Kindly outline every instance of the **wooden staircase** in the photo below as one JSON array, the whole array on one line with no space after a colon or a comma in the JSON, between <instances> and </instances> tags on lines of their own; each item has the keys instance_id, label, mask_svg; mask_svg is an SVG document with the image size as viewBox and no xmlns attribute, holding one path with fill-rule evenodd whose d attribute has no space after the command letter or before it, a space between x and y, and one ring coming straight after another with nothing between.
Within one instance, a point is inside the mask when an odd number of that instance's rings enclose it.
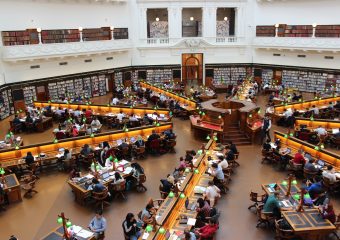
<instances>
[{"instance_id":1,"label":"wooden staircase","mask_svg":"<svg viewBox=\"0 0 340 240\"><path fill-rule=\"evenodd\" d=\"M240 128L238 124L230 124L227 129L224 130L222 137L222 144L225 144L229 142L227 141L231 141L238 146L243 145L250 145L252 144L250 139L245 133L240 131Z\"/></svg>"}]
</instances>

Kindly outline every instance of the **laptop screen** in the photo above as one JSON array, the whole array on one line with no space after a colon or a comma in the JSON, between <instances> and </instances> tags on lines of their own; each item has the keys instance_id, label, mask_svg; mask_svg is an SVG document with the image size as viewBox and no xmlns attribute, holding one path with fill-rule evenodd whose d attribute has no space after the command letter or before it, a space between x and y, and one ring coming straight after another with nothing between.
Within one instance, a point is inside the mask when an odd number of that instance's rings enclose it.
<instances>
[{"instance_id":1,"label":"laptop screen","mask_svg":"<svg viewBox=\"0 0 340 240\"><path fill-rule=\"evenodd\" d=\"M323 167L325 164L326 163L322 160L318 160L317 163L319 165Z\"/></svg>"},{"instance_id":2,"label":"laptop screen","mask_svg":"<svg viewBox=\"0 0 340 240\"><path fill-rule=\"evenodd\" d=\"M117 145L121 145L123 141L120 139L117 140Z\"/></svg>"},{"instance_id":3,"label":"laptop screen","mask_svg":"<svg viewBox=\"0 0 340 240\"><path fill-rule=\"evenodd\" d=\"M339 133L339 128L335 129L332 129L332 134L336 134Z\"/></svg>"}]
</instances>

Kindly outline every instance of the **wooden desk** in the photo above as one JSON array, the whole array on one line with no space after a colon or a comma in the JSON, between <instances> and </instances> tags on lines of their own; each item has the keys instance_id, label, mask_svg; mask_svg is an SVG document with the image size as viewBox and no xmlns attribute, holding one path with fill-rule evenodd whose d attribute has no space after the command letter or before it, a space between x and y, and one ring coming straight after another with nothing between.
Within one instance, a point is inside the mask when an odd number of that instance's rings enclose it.
<instances>
[{"instance_id":1,"label":"wooden desk","mask_svg":"<svg viewBox=\"0 0 340 240\"><path fill-rule=\"evenodd\" d=\"M48 129L53 127L53 118L51 117L45 117L41 120L43 121L39 121L36 126L38 132L43 132Z\"/></svg>"},{"instance_id":2,"label":"wooden desk","mask_svg":"<svg viewBox=\"0 0 340 240\"><path fill-rule=\"evenodd\" d=\"M0 152L0 162L3 167L17 166L24 163L22 159L27 155L27 152L32 152L33 156L39 155L44 152L48 157L46 158L40 158L36 160L41 161L50 161L57 158L55 157L58 153L60 148L68 149L72 149L73 154L78 153L84 144L88 144L94 148L104 141L111 143L119 139L123 139L125 138L129 139L132 137L142 136L144 137L152 134L153 129L158 133L164 132L165 130L172 129L172 123L161 123L160 126L147 126L135 128L133 130L126 132L122 130L96 134L92 137L88 136L75 137L75 138L59 140L57 143L52 142L48 142L44 143L25 146L17 150L12 150L4 151Z\"/></svg>"},{"instance_id":3,"label":"wooden desk","mask_svg":"<svg viewBox=\"0 0 340 240\"><path fill-rule=\"evenodd\" d=\"M121 112L125 113L127 115L131 115L135 114L138 115L143 116L146 114L152 114L156 112L158 114L164 114L165 116L169 116L169 112L171 112L167 109L158 109L139 107L121 107L102 105L96 105L74 104L58 103L40 102L34 102L34 106L37 107L44 108L50 106L53 108L58 109L59 107L63 109L71 109L74 111L78 109L81 110L86 109L84 110L91 109L94 115L106 116L109 114L117 114Z\"/></svg>"},{"instance_id":4,"label":"wooden desk","mask_svg":"<svg viewBox=\"0 0 340 240\"><path fill-rule=\"evenodd\" d=\"M332 152L330 152L324 149L319 149L317 150L315 145L310 144L306 142L293 137L287 135L277 131L274 131L274 139L280 139L281 141L281 146L283 147L287 147L291 149L291 153L289 155L294 158L294 154L300 149L304 151L310 153L313 158L318 159L324 160L327 164L333 165L337 171L340 167L340 156Z\"/></svg>"},{"instance_id":5,"label":"wooden desk","mask_svg":"<svg viewBox=\"0 0 340 240\"><path fill-rule=\"evenodd\" d=\"M63 226L60 226L53 230L41 239L42 240L61 240L65 239L63 237L64 233ZM77 239L82 240L95 240L94 234L93 233L91 237L85 238L77 237ZM85 229L83 229L87 231L89 230Z\"/></svg>"},{"instance_id":6,"label":"wooden desk","mask_svg":"<svg viewBox=\"0 0 340 240\"><path fill-rule=\"evenodd\" d=\"M312 130L321 126L328 130L335 129L339 129L340 127L340 121L336 120L326 120L316 119L313 121L312 121L308 118L296 118L295 124L295 128L299 128L301 124L302 125L306 125L308 129L312 129Z\"/></svg>"},{"instance_id":7,"label":"wooden desk","mask_svg":"<svg viewBox=\"0 0 340 240\"><path fill-rule=\"evenodd\" d=\"M207 122L201 121L203 122L198 122L202 120L201 119L199 116L192 115L190 116L191 128L195 130L194 131L195 136L205 137L212 132L217 132L218 134L218 138L220 138L222 133L223 133L223 129L221 125L219 125Z\"/></svg>"},{"instance_id":8,"label":"wooden desk","mask_svg":"<svg viewBox=\"0 0 340 240\"><path fill-rule=\"evenodd\" d=\"M281 195L283 196L287 194L288 188L288 179L287 181L287 185L283 185L282 183L275 183L277 184L279 188L280 194ZM271 184L262 184L262 188L268 195L272 194L274 190L270 185ZM291 195L295 193L296 193L300 192L300 188L297 186L293 184L291 184Z\"/></svg>"},{"instance_id":9,"label":"wooden desk","mask_svg":"<svg viewBox=\"0 0 340 240\"><path fill-rule=\"evenodd\" d=\"M5 183L4 190L8 197L8 199L9 203L13 203L17 202L22 201L20 184L15 174L10 174L5 176Z\"/></svg>"},{"instance_id":10,"label":"wooden desk","mask_svg":"<svg viewBox=\"0 0 340 240\"><path fill-rule=\"evenodd\" d=\"M0 147L0 152L3 151L10 150L14 150L16 146L22 146L24 145L23 141L23 137L22 139L21 137L19 142L15 141L16 142L12 144L12 145L1 148Z\"/></svg>"},{"instance_id":11,"label":"wooden desk","mask_svg":"<svg viewBox=\"0 0 340 240\"><path fill-rule=\"evenodd\" d=\"M161 93L170 98L181 103L181 107L184 106L186 110L191 111L197 110L196 109L197 105L196 101L190 99L186 97L180 96L176 93L160 88L145 82L141 81L140 84L141 87L151 89L151 90L160 94Z\"/></svg>"},{"instance_id":12,"label":"wooden desk","mask_svg":"<svg viewBox=\"0 0 340 240\"><path fill-rule=\"evenodd\" d=\"M290 225L296 234L304 238L304 239L313 240L321 239L328 234L337 228L328 220L322 218L318 210L319 209L305 209L305 212L287 211L283 211L282 214L287 221Z\"/></svg>"}]
</instances>

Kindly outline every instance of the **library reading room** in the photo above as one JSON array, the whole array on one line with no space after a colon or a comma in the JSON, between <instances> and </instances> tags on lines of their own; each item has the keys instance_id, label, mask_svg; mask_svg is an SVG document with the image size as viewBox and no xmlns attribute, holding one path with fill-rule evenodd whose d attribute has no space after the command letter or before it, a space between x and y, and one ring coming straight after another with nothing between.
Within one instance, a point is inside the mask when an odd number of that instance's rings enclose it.
<instances>
[{"instance_id":1,"label":"library reading room","mask_svg":"<svg viewBox=\"0 0 340 240\"><path fill-rule=\"evenodd\" d=\"M340 119L340 0L0 0L0 240L340 240Z\"/></svg>"}]
</instances>

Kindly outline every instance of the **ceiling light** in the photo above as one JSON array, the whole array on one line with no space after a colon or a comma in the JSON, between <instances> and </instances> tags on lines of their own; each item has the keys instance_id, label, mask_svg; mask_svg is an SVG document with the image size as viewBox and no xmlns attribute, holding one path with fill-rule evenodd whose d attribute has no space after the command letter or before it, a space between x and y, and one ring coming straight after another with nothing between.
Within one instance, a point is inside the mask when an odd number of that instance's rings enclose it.
<instances>
[{"instance_id":1,"label":"ceiling light","mask_svg":"<svg viewBox=\"0 0 340 240\"><path fill-rule=\"evenodd\" d=\"M158 22L160 20L157 16L155 20Z\"/></svg>"},{"instance_id":2,"label":"ceiling light","mask_svg":"<svg viewBox=\"0 0 340 240\"><path fill-rule=\"evenodd\" d=\"M224 17L224 21L227 21L228 19L228 17Z\"/></svg>"},{"instance_id":3,"label":"ceiling light","mask_svg":"<svg viewBox=\"0 0 340 240\"><path fill-rule=\"evenodd\" d=\"M194 17L190 17L190 21L193 21L194 19Z\"/></svg>"}]
</instances>

